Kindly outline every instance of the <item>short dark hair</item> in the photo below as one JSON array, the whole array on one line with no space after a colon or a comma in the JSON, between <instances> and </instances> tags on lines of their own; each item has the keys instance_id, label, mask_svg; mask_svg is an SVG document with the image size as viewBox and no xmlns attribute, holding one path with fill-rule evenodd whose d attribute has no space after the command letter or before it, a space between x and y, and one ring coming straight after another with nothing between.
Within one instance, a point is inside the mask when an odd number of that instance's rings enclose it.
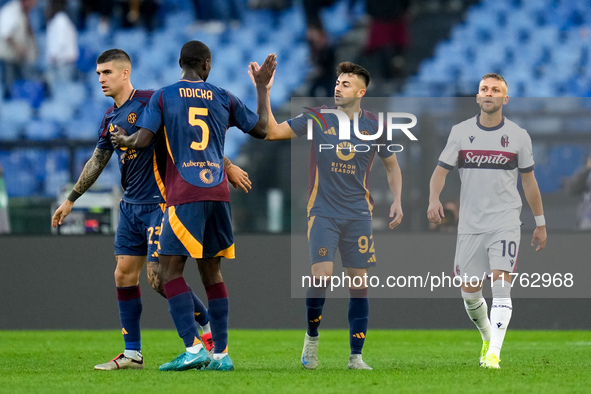
<instances>
[{"instance_id":1,"label":"short dark hair","mask_svg":"<svg viewBox=\"0 0 591 394\"><path fill-rule=\"evenodd\" d=\"M193 69L200 67L207 59L211 59L211 52L208 46L202 42L197 40L193 40L184 44L181 50L179 62L181 68L186 67Z\"/></svg>"},{"instance_id":2,"label":"short dark hair","mask_svg":"<svg viewBox=\"0 0 591 394\"><path fill-rule=\"evenodd\" d=\"M508 85L505 79L500 74L496 73L486 73L481 79L481 81L486 80L484 79L492 78L500 81L504 83L508 90Z\"/></svg>"},{"instance_id":3,"label":"short dark hair","mask_svg":"<svg viewBox=\"0 0 591 394\"><path fill-rule=\"evenodd\" d=\"M341 62L337 67L336 71L337 77L343 74L352 74L356 75L360 77L364 80L366 87L368 87L370 82L370 73L363 67L357 64L350 62Z\"/></svg>"},{"instance_id":4,"label":"short dark hair","mask_svg":"<svg viewBox=\"0 0 591 394\"><path fill-rule=\"evenodd\" d=\"M113 61L123 61L127 62L131 65L131 59L129 55L124 51L120 49L109 49L100 54L97 59L96 63L99 64L105 63Z\"/></svg>"}]
</instances>

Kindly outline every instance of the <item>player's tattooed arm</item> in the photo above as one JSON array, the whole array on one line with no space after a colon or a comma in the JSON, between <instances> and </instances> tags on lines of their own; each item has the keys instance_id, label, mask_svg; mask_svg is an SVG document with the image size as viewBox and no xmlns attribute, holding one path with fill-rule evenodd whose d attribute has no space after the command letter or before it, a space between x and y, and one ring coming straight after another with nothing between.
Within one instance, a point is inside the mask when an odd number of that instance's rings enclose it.
<instances>
[{"instance_id":1,"label":"player's tattooed arm","mask_svg":"<svg viewBox=\"0 0 591 394\"><path fill-rule=\"evenodd\" d=\"M107 165L114 151L96 148L92 156L85 166L73 190L81 195L83 194L93 185Z\"/></svg>"},{"instance_id":2,"label":"player's tattooed arm","mask_svg":"<svg viewBox=\"0 0 591 394\"><path fill-rule=\"evenodd\" d=\"M62 204L57 208L52 217L52 225L55 229L59 225L63 224L65 219L70 213L77 198L79 198L93 184L106 166L114 151L96 148L92 156L85 166L76 184L70 194Z\"/></svg>"}]
</instances>

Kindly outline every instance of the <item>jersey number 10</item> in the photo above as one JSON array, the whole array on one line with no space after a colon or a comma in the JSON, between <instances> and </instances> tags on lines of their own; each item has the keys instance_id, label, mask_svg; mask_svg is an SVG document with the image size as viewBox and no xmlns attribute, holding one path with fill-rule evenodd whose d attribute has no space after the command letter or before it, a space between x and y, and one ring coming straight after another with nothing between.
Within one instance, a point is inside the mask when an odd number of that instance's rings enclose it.
<instances>
[{"instance_id":1,"label":"jersey number 10","mask_svg":"<svg viewBox=\"0 0 591 394\"><path fill-rule=\"evenodd\" d=\"M208 108L189 107L188 119L188 123L192 126L199 126L202 130L202 138L201 142L193 141L190 146L191 149L199 151L203 150L207 147L209 140L209 128L205 121L197 117L200 116L208 116Z\"/></svg>"}]
</instances>

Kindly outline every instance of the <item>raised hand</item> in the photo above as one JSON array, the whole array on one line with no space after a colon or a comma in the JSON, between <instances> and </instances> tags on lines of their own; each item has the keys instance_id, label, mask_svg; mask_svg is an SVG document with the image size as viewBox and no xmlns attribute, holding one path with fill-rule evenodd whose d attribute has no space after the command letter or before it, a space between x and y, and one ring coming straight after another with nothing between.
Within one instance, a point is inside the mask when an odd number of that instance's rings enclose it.
<instances>
[{"instance_id":1,"label":"raised hand","mask_svg":"<svg viewBox=\"0 0 591 394\"><path fill-rule=\"evenodd\" d=\"M248 73L256 88L265 88L270 89L272 85L274 78L275 70L277 63L275 54L269 54L261 66L256 62L250 62L249 69Z\"/></svg>"}]
</instances>

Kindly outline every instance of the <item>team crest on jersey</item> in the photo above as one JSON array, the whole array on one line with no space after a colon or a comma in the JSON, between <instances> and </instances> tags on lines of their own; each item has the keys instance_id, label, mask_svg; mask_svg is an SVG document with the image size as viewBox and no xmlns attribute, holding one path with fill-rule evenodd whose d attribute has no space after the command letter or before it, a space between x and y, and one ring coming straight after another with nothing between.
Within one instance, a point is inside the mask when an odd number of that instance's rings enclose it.
<instances>
[{"instance_id":1,"label":"team crest on jersey","mask_svg":"<svg viewBox=\"0 0 591 394\"><path fill-rule=\"evenodd\" d=\"M214 179L213 176L212 171L208 169L203 169L200 173L199 175L200 179L203 183L208 184L212 183Z\"/></svg>"},{"instance_id":2,"label":"team crest on jersey","mask_svg":"<svg viewBox=\"0 0 591 394\"><path fill-rule=\"evenodd\" d=\"M318 254L323 257L325 257L328 253L328 252L327 248L322 247L318 250Z\"/></svg>"},{"instance_id":3,"label":"team crest on jersey","mask_svg":"<svg viewBox=\"0 0 591 394\"><path fill-rule=\"evenodd\" d=\"M337 149L337 154L338 158L344 161L347 161L352 159L355 155L354 147L353 146L350 142L346 141L345 141L338 144ZM344 153L348 151L350 153Z\"/></svg>"},{"instance_id":4,"label":"team crest on jersey","mask_svg":"<svg viewBox=\"0 0 591 394\"><path fill-rule=\"evenodd\" d=\"M132 112L128 115L127 119L130 124L135 124L135 121L136 123L138 117L136 113Z\"/></svg>"},{"instance_id":5,"label":"team crest on jersey","mask_svg":"<svg viewBox=\"0 0 591 394\"><path fill-rule=\"evenodd\" d=\"M509 137L507 135L503 135L501 138L501 144L504 148L508 147L509 143Z\"/></svg>"}]
</instances>

